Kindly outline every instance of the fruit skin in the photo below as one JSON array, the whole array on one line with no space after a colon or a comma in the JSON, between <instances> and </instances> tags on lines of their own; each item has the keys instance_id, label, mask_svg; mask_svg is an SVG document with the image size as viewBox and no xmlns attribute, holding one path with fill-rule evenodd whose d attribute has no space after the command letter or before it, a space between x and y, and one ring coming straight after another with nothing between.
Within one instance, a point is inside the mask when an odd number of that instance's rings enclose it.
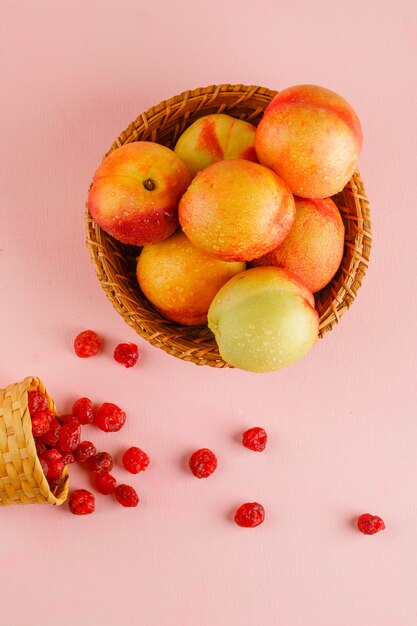
<instances>
[{"instance_id":1,"label":"fruit skin","mask_svg":"<svg viewBox=\"0 0 417 626\"><path fill-rule=\"evenodd\" d=\"M214 453L208 449L204 448L196 451L192 454L189 460L189 466L194 476L200 479L209 477L217 468L217 459Z\"/></svg>"},{"instance_id":2,"label":"fruit skin","mask_svg":"<svg viewBox=\"0 0 417 626\"><path fill-rule=\"evenodd\" d=\"M39 437L47 433L49 429L50 422L48 416L45 411L41 410L36 412L32 419L32 433L34 437Z\"/></svg>"},{"instance_id":3,"label":"fruit skin","mask_svg":"<svg viewBox=\"0 0 417 626\"><path fill-rule=\"evenodd\" d=\"M139 502L139 498L134 488L125 484L121 484L116 487L115 491L115 495L117 500L122 506L127 507L136 507Z\"/></svg>"},{"instance_id":4,"label":"fruit skin","mask_svg":"<svg viewBox=\"0 0 417 626\"><path fill-rule=\"evenodd\" d=\"M265 512L264 507L260 504L255 502L242 504L238 509L235 514L234 519L237 525L241 527L253 528L259 525L264 522L265 516Z\"/></svg>"},{"instance_id":5,"label":"fruit skin","mask_svg":"<svg viewBox=\"0 0 417 626\"><path fill-rule=\"evenodd\" d=\"M277 94L266 109L255 135L255 147L260 162L269 167L281 176L295 195L308 198L326 198L342 190L351 177L356 167L362 144L362 130L358 116L348 102L340 95L332 91L316 85L299 85L285 89Z\"/></svg>"},{"instance_id":6,"label":"fruit skin","mask_svg":"<svg viewBox=\"0 0 417 626\"><path fill-rule=\"evenodd\" d=\"M95 475L95 482L94 480L95 488L103 495L109 495L115 492L116 484L116 480L110 473L106 472L102 472Z\"/></svg>"},{"instance_id":7,"label":"fruit skin","mask_svg":"<svg viewBox=\"0 0 417 626\"><path fill-rule=\"evenodd\" d=\"M91 400L87 397L83 397L77 400L76 400L72 408L72 412L74 416L78 421L82 425L94 423L94 415L93 404Z\"/></svg>"},{"instance_id":8,"label":"fruit skin","mask_svg":"<svg viewBox=\"0 0 417 626\"><path fill-rule=\"evenodd\" d=\"M314 297L304 285L286 271L275 267L260 267L247 270L231 280L218 292L211 305L208 316L209 327L214 334L222 357L228 363L242 369L257 372L273 371L293 363L305 355L316 342L318 335L318 315L314 308Z\"/></svg>"},{"instance_id":9,"label":"fruit skin","mask_svg":"<svg viewBox=\"0 0 417 626\"><path fill-rule=\"evenodd\" d=\"M239 159L235 160L220 161L199 172L181 199L179 206L179 219L185 233L193 244L211 256L229 261L248 261L262 256L277 247L284 239L290 230L295 216L294 199L286 184L271 170L259 164Z\"/></svg>"},{"instance_id":10,"label":"fruit skin","mask_svg":"<svg viewBox=\"0 0 417 626\"><path fill-rule=\"evenodd\" d=\"M52 447L52 448L58 445L60 432L61 428L61 425L55 417L49 424L49 430L41 437L41 441L47 446Z\"/></svg>"},{"instance_id":11,"label":"fruit skin","mask_svg":"<svg viewBox=\"0 0 417 626\"><path fill-rule=\"evenodd\" d=\"M261 452L265 449L267 442L267 434L263 428L258 427L254 427L244 432L242 438L242 444L247 448L253 451Z\"/></svg>"},{"instance_id":12,"label":"fruit skin","mask_svg":"<svg viewBox=\"0 0 417 626\"><path fill-rule=\"evenodd\" d=\"M74 456L75 460L79 463L84 463L96 455L97 451L96 448L92 442L86 440L82 441L74 452Z\"/></svg>"},{"instance_id":13,"label":"fruit skin","mask_svg":"<svg viewBox=\"0 0 417 626\"><path fill-rule=\"evenodd\" d=\"M65 466L66 465L74 463L75 459L73 454L69 452L66 452L62 458L62 461Z\"/></svg>"},{"instance_id":14,"label":"fruit skin","mask_svg":"<svg viewBox=\"0 0 417 626\"><path fill-rule=\"evenodd\" d=\"M79 422L74 420L69 422L62 426L59 432L59 447L61 452L72 452L77 449L80 443L81 429Z\"/></svg>"},{"instance_id":15,"label":"fruit skin","mask_svg":"<svg viewBox=\"0 0 417 626\"><path fill-rule=\"evenodd\" d=\"M249 160L254 162L258 161L254 145L256 127L251 124L224 114L211 114L198 119L182 133L176 144L174 151L188 168L192 177L199 171L220 160L241 159Z\"/></svg>"},{"instance_id":16,"label":"fruit skin","mask_svg":"<svg viewBox=\"0 0 417 626\"><path fill-rule=\"evenodd\" d=\"M107 156L96 171L88 198L88 206L92 217L102 229L122 243L141 246L165 239L175 231L178 225L177 209L180 198L190 183L191 178L187 168L172 150L153 142L139 141L122 146Z\"/></svg>"},{"instance_id":17,"label":"fruit skin","mask_svg":"<svg viewBox=\"0 0 417 626\"><path fill-rule=\"evenodd\" d=\"M75 337L74 342L74 350L77 356L81 358L88 358L96 355L100 351L101 345L101 340L99 336L94 331L90 330L85 330L80 333Z\"/></svg>"},{"instance_id":18,"label":"fruit skin","mask_svg":"<svg viewBox=\"0 0 417 626\"><path fill-rule=\"evenodd\" d=\"M123 365L127 368L131 368L137 363L139 354L137 345L133 343L121 343L116 346L113 356L116 361L117 362Z\"/></svg>"},{"instance_id":19,"label":"fruit skin","mask_svg":"<svg viewBox=\"0 0 417 626\"><path fill-rule=\"evenodd\" d=\"M254 267L265 265L270 265L286 269L304 283L311 292L315 293L328 284L336 273L340 265L343 256L345 228L337 206L330 198L322 199L304 199L295 197L296 216L293 225L287 237L277 248L266 255L251 262Z\"/></svg>"},{"instance_id":20,"label":"fruit skin","mask_svg":"<svg viewBox=\"0 0 417 626\"><path fill-rule=\"evenodd\" d=\"M126 413L118 406L112 403L104 403L98 410L95 417L95 423L99 428L105 432L115 432L120 430L126 422Z\"/></svg>"},{"instance_id":21,"label":"fruit skin","mask_svg":"<svg viewBox=\"0 0 417 626\"><path fill-rule=\"evenodd\" d=\"M47 409L48 403L47 397L39 391L28 391L28 406L31 417L32 417L39 411Z\"/></svg>"},{"instance_id":22,"label":"fruit skin","mask_svg":"<svg viewBox=\"0 0 417 626\"><path fill-rule=\"evenodd\" d=\"M62 455L57 449L45 450L39 457L46 462L48 467L46 477L50 481L57 481L60 477L64 468L64 464Z\"/></svg>"},{"instance_id":23,"label":"fruit skin","mask_svg":"<svg viewBox=\"0 0 417 626\"><path fill-rule=\"evenodd\" d=\"M76 515L89 515L95 511L95 496L90 492L84 489L80 489L75 491L70 495L69 500L69 508L71 512Z\"/></svg>"},{"instance_id":24,"label":"fruit skin","mask_svg":"<svg viewBox=\"0 0 417 626\"><path fill-rule=\"evenodd\" d=\"M112 457L109 453L105 452L99 452L94 456L88 459L88 468L92 473L97 474L104 472L110 473L113 468L113 461Z\"/></svg>"},{"instance_id":25,"label":"fruit skin","mask_svg":"<svg viewBox=\"0 0 417 626\"><path fill-rule=\"evenodd\" d=\"M133 474L137 474L141 471L145 471L149 464L150 460L148 455L143 451L140 448L132 446L122 455L122 463L126 470Z\"/></svg>"},{"instance_id":26,"label":"fruit skin","mask_svg":"<svg viewBox=\"0 0 417 626\"><path fill-rule=\"evenodd\" d=\"M207 323L207 313L212 300L220 288L231 278L244 270L247 265L243 262L229 262L213 258L193 245L180 229L171 237L164 241L144 247L137 263L137 277L141 290L159 312L170 320L186 325L198 325Z\"/></svg>"},{"instance_id":27,"label":"fruit skin","mask_svg":"<svg viewBox=\"0 0 417 626\"><path fill-rule=\"evenodd\" d=\"M371 535L381 531L385 529L385 524L383 520L378 516L373 515L366 513L359 516L357 522L358 529L364 534Z\"/></svg>"}]
</instances>

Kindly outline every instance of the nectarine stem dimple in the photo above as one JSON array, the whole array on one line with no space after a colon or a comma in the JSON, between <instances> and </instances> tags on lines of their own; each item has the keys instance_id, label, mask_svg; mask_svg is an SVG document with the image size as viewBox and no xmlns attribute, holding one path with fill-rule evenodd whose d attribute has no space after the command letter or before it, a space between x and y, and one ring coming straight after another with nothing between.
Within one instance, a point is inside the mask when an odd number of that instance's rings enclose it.
<instances>
[{"instance_id":1,"label":"nectarine stem dimple","mask_svg":"<svg viewBox=\"0 0 417 626\"><path fill-rule=\"evenodd\" d=\"M144 188L150 191L152 191L155 187L154 182L149 178L143 182L143 184Z\"/></svg>"}]
</instances>

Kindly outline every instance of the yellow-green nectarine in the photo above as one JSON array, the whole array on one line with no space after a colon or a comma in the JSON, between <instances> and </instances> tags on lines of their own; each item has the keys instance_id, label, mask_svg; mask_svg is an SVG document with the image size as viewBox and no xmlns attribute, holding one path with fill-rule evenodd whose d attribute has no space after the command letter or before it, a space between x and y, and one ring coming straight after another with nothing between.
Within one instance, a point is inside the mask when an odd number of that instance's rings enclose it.
<instances>
[{"instance_id":1,"label":"yellow-green nectarine","mask_svg":"<svg viewBox=\"0 0 417 626\"><path fill-rule=\"evenodd\" d=\"M212 114L201 117L185 130L178 140L174 150L178 157L185 163L193 177L197 172L218 161L226 159L244 159L257 162L257 158L254 145L256 127L251 124L224 114Z\"/></svg>"},{"instance_id":2,"label":"yellow-green nectarine","mask_svg":"<svg viewBox=\"0 0 417 626\"><path fill-rule=\"evenodd\" d=\"M305 286L284 270L274 267L259 267L245 271L230 280L222 287L213 300L208 313L209 327L214 334L222 357L227 363L242 369L257 372L266 372L282 368L300 359L311 349L318 337L318 315L315 309L313 296Z\"/></svg>"}]
</instances>

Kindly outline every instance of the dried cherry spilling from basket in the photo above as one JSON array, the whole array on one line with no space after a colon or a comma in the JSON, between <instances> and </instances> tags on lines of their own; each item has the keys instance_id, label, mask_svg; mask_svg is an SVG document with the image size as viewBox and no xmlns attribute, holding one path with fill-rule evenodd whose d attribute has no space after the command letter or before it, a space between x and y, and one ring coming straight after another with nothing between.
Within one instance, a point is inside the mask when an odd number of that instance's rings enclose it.
<instances>
[{"instance_id":1,"label":"dried cherry spilling from basket","mask_svg":"<svg viewBox=\"0 0 417 626\"><path fill-rule=\"evenodd\" d=\"M108 495L114 493L116 486L116 480L110 473L106 472L102 472L95 475L95 487L100 493L104 495Z\"/></svg>"},{"instance_id":2,"label":"dried cherry spilling from basket","mask_svg":"<svg viewBox=\"0 0 417 626\"><path fill-rule=\"evenodd\" d=\"M368 535L372 535L381 531L385 529L385 524L381 517L367 513L366 513L359 516L357 523L358 529L364 534Z\"/></svg>"},{"instance_id":3,"label":"dried cherry spilling from basket","mask_svg":"<svg viewBox=\"0 0 417 626\"><path fill-rule=\"evenodd\" d=\"M48 432L43 435L42 440L45 445L52 448L57 446L59 441L59 436L61 425L55 417L50 423Z\"/></svg>"},{"instance_id":4,"label":"dried cherry spilling from basket","mask_svg":"<svg viewBox=\"0 0 417 626\"><path fill-rule=\"evenodd\" d=\"M81 358L88 358L96 355L99 351L101 347L101 340L99 336L94 331L90 330L85 330L77 335L74 341L74 349L76 354Z\"/></svg>"},{"instance_id":5,"label":"dried cherry spilling from basket","mask_svg":"<svg viewBox=\"0 0 417 626\"><path fill-rule=\"evenodd\" d=\"M253 427L243 433L242 440L243 445L249 449L255 451L259 452L264 450L266 446L267 442L267 434L263 428L257 427Z\"/></svg>"},{"instance_id":6,"label":"dried cherry spilling from basket","mask_svg":"<svg viewBox=\"0 0 417 626\"><path fill-rule=\"evenodd\" d=\"M73 414L80 424L84 425L93 423L94 419L93 403L90 399L86 397L82 397L75 402L72 409Z\"/></svg>"},{"instance_id":7,"label":"dried cherry spilling from basket","mask_svg":"<svg viewBox=\"0 0 417 626\"><path fill-rule=\"evenodd\" d=\"M254 502L250 503L246 503L241 505L237 510L234 517L236 524L242 527L252 528L257 526L263 523L265 516L265 512L264 508L261 504Z\"/></svg>"},{"instance_id":8,"label":"dried cherry spilling from basket","mask_svg":"<svg viewBox=\"0 0 417 626\"><path fill-rule=\"evenodd\" d=\"M96 448L92 442L88 441L82 441L74 452L74 456L76 461L80 463L85 463L89 459L96 455Z\"/></svg>"},{"instance_id":9,"label":"dried cherry spilling from basket","mask_svg":"<svg viewBox=\"0 0 417 626\"><path fill-rule=\"evenodd\" d=\"M126 470L133 474L137 474L141 471L143 471L148 467L150 460L148 455L143 451L137 447L131 447L122 455L122 463Z\"/></svg>"},{"instance_id":10,"label":"dried cherry spilling from basket","mask_svg":"<svg viewBox=\"0 0 417 626\"><path fill-rule=\"evenodd\" d=\"M76 421L71 421L61 427L59 434L59 447L62 452L71 452L75 450L78 446L80 442L81 430L80 424Z\"/></svg>"},{"instance_id":11,"label":"dried cherry spilling from basket","mask_svg":"<svg viewBox=\"0 0 417 626\"><path fill-rule=\"evenodd\" d=\"M126 422L126 413L119 407L112 403L104 403L98 410L95 419L95 424L102 430L106 432L115 432L120 430Z\"/></svg>"},{"instance_id":12,"label":"dried cherry spilling from basket","mask_svg":"<svg viewBox=\"0 0 417 626\"><path fill-rule=\"evenodd\" d=\"M91 472L97 474L101 472L110 472L113 467L113 461L112 457L109 453L105 452L99 452L94 456L90 458L88 462L88 466Z\"/></svg>"},{"instance_id":13,"label":"dried cherry spilling from basket","mask_svg":"<svg viewBox=\"0 0 417 626\"><path fill-rule=\"evenodd\" d=\"M200 479L205 478L209 476L216 470L217 466L217 459L214 453L208 449L204 448L196 451L192 454L189 460L189 466L194 476Z\"/></svg>"},{"instance_id":14,"label":"dried cherry spilling from basket","mask_svg":"<svg viewBox=\"0 0 417 626\"><path fill-rule=\"evenodd\" d=\"M94 495L90 492L84 489L80 489L75 491L70 495L69 502L69 508L71 512L76 515L89 515L95 511L95 499Z\"/></svg>"},{"instance_id":15,"label":"dried cherry spilling from basket","mask_svg":"<svg viewBox=\"0 0 417 626\"><path fill-rule=\"evenodd\" d=\"M36 412L47 409L48 403L47 397L42 393L38 391L28 391L28 404L29 412L32 417L34 416Z\"/></svg>"},{"instance_id":16,"label":"dried cherry spilling from basket","mask_svg":"<svg viewBox=\"0 0 417 626\"><path fill-rule=\"evenodd\" d=\"M50 422L48 416L45 411L41 410L36 412L32 419L32 432L34 437L39 437L47 433L50 426Z\"/></svg>"},{"instance_id":17,"label":"dried cherry spilling from basket","mask_svg":"<svg viewBox=\"0 0 417 626\"><path fill-rule=\"evenodd\" d=\"M123 365L127 368L131 368L137 363L139 354L137 345L133 343L121 343L115 348L114 353L114 359L119 363Z\"/></svg>"},{"instance_id":18,"label":"dried cherry spilling from basket","mask_svg":"<svg viewBox=\"0 0 417 626\"><path fill-rule=\"evenodd\" d=\"M122 484L116 487L115 491L115 495L117 500L122 506L127 507L136 507L139 502L139 498L134 488L128 485Z\"/></svg>"}]
</instances>

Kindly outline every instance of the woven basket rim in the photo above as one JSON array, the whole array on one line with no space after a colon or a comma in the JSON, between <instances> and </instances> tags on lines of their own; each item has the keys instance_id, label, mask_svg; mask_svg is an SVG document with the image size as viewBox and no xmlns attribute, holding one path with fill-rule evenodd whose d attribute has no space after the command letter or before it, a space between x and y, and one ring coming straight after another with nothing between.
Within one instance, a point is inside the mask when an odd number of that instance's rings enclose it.
<instances>
[{"instance_id":1,"label":"woven basket rim","mask_svg":"<svg viewBox=\"0 0 417 626\"><path fill-rule=\"evenodd\" d=\"M129 325L152 344L177 357L201 365L210 365L216 367L229 367L215 350L207 349L205 339L197 339L184 346L185 340L178 341L177 335L186 334L188 330L163 318L149 305L146 310L135 311L137 304L131 293L125 292L118 282L122 278L109 251L112 245L120 246L91 219L86 202L85 221L86 241L99 281L114 307ZM116 138L103 158L122 145L138 140L155 140L157 133L174 120L190 121L189 106L196 106L191 115L193 120L206 114L207 107L211 107L220 98L220 111L232 115L230 109L260 100L270 101L277 91L252 85L222 84L187 90L168 99L164 99L141 114ZM368 265L372 241L369 205L360 172L356 170L342 194L352 198L355 214L345 218L357 222L355 241L351 251L351 260L348 270L342 265L341 272L345 274L341 287L336 290L330 282L332 300L320 315L319 337L321 338L333 328L352 304L360 287ZM251 120L262 108L253 105L255 111L244 118ZM157 320L148 320L152 312ZM243 118L245 114L233 116ZM234 101L227 102L232 96Z\"/></svg>"},{"instance_id":2,"label":"woven basket rim","mask_svg":"<svg viewBox=\"0 0 417 626\"><path fill-rule=\"evenodd\" d=\"M32 432L31 418L29 413L28 404L28 392L38 390L46 396L48 400L48 407L57 417L57 410L54 401L47 391L41 379L35 376L27 376L22 381L10 384L5 388L1 390L5 397L12 396L14 390L16 390L19 399L13 403L13 410L19 409L20 417L25 438L25 447L27 451L27 457L33 461L33 477L35 480L40 494L44 500L35 499L33 502L38 504L47 503L59 506L65 502L68 492L68 467L65 465L60 484L55 495L51 490L44 474L38 457L34 438ZM2 502L2 505L23 504L28 503L27 499L24 499L11 502Z\"/></svg>"}]
</instances>

